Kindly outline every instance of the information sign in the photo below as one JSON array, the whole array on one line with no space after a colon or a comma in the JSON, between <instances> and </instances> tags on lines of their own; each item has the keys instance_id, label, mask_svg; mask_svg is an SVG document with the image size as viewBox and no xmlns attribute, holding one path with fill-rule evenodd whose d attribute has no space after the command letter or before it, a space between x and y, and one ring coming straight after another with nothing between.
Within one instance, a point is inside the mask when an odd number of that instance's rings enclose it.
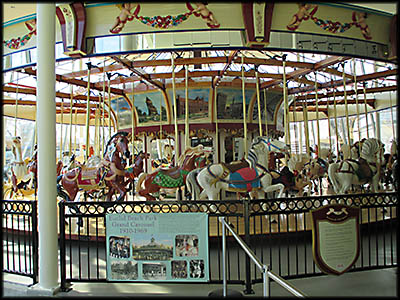
<instances>
[{"instance_id":1,"label":"information sign","mask_svg":"<svg viewBox=\"0 0 400 300\"><path fill-rule=\"evenodd\" d=\"M114 213L106 215L107 261L107 281L166 281L170 282L189 281L198 281L205 282L209 280L208 256L208 215L204 213L180 213L172 214L150 213Z\"/></svg>"},{"instance_id":2,"label":"information sign","mask_svg":"<svg viewBox=\"0 0 400 300\"><path fill-rule=\"evenodd\" d=\"M360 250L359 223L359 208L337 204L324 206L311 212L312 220L313 252L314 261L324 273L340 275L347 271L355 263L358 258Z\"/></svg>"}]
</instances>

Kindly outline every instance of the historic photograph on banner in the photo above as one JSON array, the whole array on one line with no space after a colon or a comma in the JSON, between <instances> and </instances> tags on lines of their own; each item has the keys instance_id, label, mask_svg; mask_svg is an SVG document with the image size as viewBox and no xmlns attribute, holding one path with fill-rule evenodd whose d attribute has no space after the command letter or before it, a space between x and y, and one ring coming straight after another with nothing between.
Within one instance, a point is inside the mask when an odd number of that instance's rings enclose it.
<instances>
[{"instance_id":1,"label":"historic photograph on banner","mask_svg":"<svg viewBox=\"0 0 400 300\"><path fill-rule=\"evenodd\" d=\"M107 261L107 281L168 281L172 282L195 281L205 282L209 280L208 245L208 215L204 213L186 213L172 214L150 213L112 213L106 215Z\"/></svg>"},{"instance_id":2,"label":"historic photograph on banner","mask_svg":"<svg viewBox=\"0 0 400 300\"><path fill-rule=\"evenodd\" d=\"M138 235L132 246L133 252L133 259L138 260L168 260L172 259L173 255L173 242L170 236L171 235L160 234L156 235Z\"/></svg>"}]
</instances>

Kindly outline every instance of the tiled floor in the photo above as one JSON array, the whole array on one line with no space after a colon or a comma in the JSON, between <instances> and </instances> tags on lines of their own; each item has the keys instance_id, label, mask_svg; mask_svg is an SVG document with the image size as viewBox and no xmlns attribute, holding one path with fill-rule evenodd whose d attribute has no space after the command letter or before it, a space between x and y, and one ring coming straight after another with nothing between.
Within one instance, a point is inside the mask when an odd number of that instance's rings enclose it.
<instances>
[{"instance_id":1,"label":"tiled floor","mask_svg":"<svg viewBox=\"0 0 400 300\"><path fill-rule=\"evenodd\" d=\"M397 280L398 268L383 269L355 272L349 272L339 276L331 275L326 275L307 278L295 279L289 280L290 283L309 297L398 297ZM177 284L173 283L169 284L143 283L74 283L70 292L58 292L54 297L79 297L148 296L164 296L207 297L210 292L222 290L222 285L212 284ZM31 280L17 275L3 274L3 297L33 297L28 291ZM254 294L245 295L243 294L244 286L240 285L228 285L229 293L233 290L241 293L245 296L252 297L259 297L263 296L263 288L262 284L256 284L253 286ZM271 297L288 297L293 296L272 281L271 286Z\"/></svg>"}]
</instances>

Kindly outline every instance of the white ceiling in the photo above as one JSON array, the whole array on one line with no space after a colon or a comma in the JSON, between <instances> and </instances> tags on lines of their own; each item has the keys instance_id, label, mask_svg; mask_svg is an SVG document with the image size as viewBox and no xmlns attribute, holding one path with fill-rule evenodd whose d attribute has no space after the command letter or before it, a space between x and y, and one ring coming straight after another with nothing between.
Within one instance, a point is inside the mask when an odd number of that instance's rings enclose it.
<instances>
[{"instance_id":1,"label":"white ceiling","mask_svg":"<svg viewBox=\"0 0 400 300\"><path fill-rule=\"evenodd\" d=\"M3 23L22 17L36 13L36 4L32 3L5 2L2 3L3 9ZM360 6L385 12L395 14L397 13L397 2L384 2L380 3L362 2L341 2L346 3L357 6Z\"/></svg>"}]
</instances>

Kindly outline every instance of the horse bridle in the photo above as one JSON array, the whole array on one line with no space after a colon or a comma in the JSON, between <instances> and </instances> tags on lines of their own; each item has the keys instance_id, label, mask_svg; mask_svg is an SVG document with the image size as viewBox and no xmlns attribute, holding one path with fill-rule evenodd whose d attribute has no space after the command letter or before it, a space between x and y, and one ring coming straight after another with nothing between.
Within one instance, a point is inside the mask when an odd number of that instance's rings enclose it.
<instances>
[{"instance_id":1,"label":"horse bridle","mask_svg":"<svg viewBox=\"0 0 400 300\"><path fill-rule=\"evenodd\" d=\"M268 151L271 151L271 147L275 148L280 151L282 151L282 148L280 148L272 143L271 144L271 140L269 137L267 141L266 141L262 138L259 140L268 146Z\"/></svg>"}]
</instances>

